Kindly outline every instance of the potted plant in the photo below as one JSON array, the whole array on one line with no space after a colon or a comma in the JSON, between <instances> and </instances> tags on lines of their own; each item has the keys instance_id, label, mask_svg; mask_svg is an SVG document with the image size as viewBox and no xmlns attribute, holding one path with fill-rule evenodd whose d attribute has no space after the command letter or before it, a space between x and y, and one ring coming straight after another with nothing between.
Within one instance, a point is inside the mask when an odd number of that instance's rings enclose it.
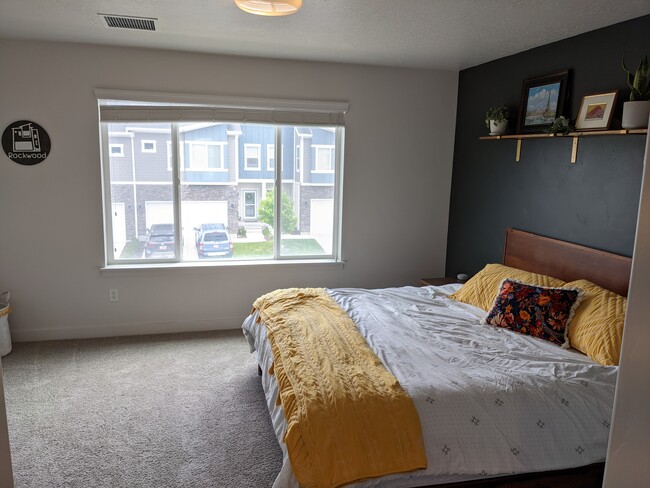
<instances>
[{"instance_id":1,"label":"potted plant","mask_svg":"<svg viewBox=\"0 0 650 488\"><path fill-rule=\"evenodd\" d=\"M648 60L646 55L642 60L635 73L630 72L627 68L623 59L623 68L627 74L627 82L631 90L630 101L624 103L622 122L623 128L628 129L644 128L648 127L648 119L650 115L650 81Z\"/></svg>"},{"instance_id":2,"label":"potted plant","mask_svg":"<svg viewBox=\"0 0 650 488\"><path fill-rule=\"evenodd\" d=\"M576 130L575 126L570 122L570 120L563 116L559 116L561 117L556 118L552 124L547 130L548 133L557 134L561 134L566 135Z\"/></svg>"},{"instance_id":3,"label":"potted plant","mask_svg":"<svg viewBox=\"0 0 650 488\"><path fill-rule=\"evenodd\" d=\"M485 122L490 135L501 135L505 133L508 123L508 119L512 116L506 105L501 105L501 106L489 108L486 113Z\"/></svg>"}]
</instances>

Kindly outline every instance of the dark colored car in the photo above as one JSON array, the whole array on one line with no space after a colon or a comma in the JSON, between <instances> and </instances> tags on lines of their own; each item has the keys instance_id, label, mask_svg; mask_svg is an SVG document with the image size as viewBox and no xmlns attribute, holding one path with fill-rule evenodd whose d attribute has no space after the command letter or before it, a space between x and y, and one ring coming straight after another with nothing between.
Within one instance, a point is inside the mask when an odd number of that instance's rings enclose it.
<instances>
[{"instance_id":1,"label":"dark colored car","mask_svg":"<svg viewBox=\"0 0 650 488\"><path fill-rule=\"evenodd\" d=\"M145 258L171 257L175 257L174 224L152 224L148 232L147 239L145 246Z\"/></svg>"},{"instance_id":2,"label":"dark colored car","mask_svg":"<svg viewBox=\"0 0 650 488\"><path fill-rule=\"evenodd\" d=\"M225 230L205 230L198 235L197 243L196 244L199 257L215 257L219 256L230 257L232 256L233 244L228 232Z\"/></svg>"}]
</instances>

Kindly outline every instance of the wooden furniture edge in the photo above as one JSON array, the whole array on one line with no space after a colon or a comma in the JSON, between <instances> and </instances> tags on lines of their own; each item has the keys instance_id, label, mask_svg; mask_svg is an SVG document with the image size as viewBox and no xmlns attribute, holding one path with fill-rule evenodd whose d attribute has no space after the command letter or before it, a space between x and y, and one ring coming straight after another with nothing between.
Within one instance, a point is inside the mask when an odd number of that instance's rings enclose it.
<instances>
[{"instance_id":1,"label":"wooden furniture edge","mask_svg":"<svg viewBox=\"0 0 650 488\"><path fill-rule=\"evenodd\" d=\"M579 279L586 279L602 287L627 297L631 268L632 258L588 247L511 228L507 228L505 234L503 264L536 273L555 277L567 282Z\"/></svg>"},{"instance_id":2,"label":"wooden furniture edge","mask_svg":"<svg viewBox=\"0 0 650 488\"><path fill-rule=\"evenodd\" d=\"M618 130L602 130L580 131L572 132L565 134L544 133L534 134L507 134L491 136L479 136L479 140L492 140L535 139L537 138L568 137L603 136L608 135L640 135L647 134L648 129L622 129Z\"/></svg>"}]
</instances>

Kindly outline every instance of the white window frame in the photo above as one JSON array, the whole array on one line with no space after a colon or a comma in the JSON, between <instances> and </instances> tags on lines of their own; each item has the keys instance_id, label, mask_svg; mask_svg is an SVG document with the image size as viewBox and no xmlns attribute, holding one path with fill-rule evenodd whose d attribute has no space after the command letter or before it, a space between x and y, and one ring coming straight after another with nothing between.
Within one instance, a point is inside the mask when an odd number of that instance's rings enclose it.
<instances>
[{"instance_id":1,"label":"white window frame","mask_svg":"<svg viewBox=\"0 0 650 488\"><path fill-rule=\"evenodd\" d=\"M187 171L206 172L220 172L227 171L225 163L225 150L226 142L218 141L200 141L186 140L183 142L189 146L189 163L186 169ZM206 166L200 166L194 167L193 163L194 161L193 153L194 147L203 146L205 147ZM208 146L218 146L220 149L219 153L220 155L220 163L219 167L212 168L208 166L209 164L209 155Z\"/></svg>"},{"instance_id":2,"label":"white window frame","mask_svg":"<svg viewBox=\"0 0 650 488\"><path fill-rule=\"evenodd\" d=\"M173 171L172 162L173 160L172 155L172 140L166 141L167 147L167 171ZM180 151L180 170L181 172L185 171L184 156L184 141L179 141L178 144Z\"/></svg>"},{"instance_id":3,"label":"white window frame","mask_svg":"<svg viewBox=\"0 0 650 488\"><path fill-rule=\"evenodd\" d=\"M115 90L95 89L100 115L101 156L103 181L104 235L106 263L102 270L113 273L125 269L170 268L193 268L236 265L265 265L281 263L336 263L341 266L341 212L344 139L344 117L349 105L345 102L330 102L221 97L206 95L191 95ZM180 173L183 168L183 135L180 129L187 119L211 123L218 120L248 124L267 124L275 129L275 157L274 184L276 199L275 207L280 205L283 190L282 167L282 125L294 125L296 119L300 119L303 126L329 127L335 131L336 159L334 173L334 196L335 202L332 252L328 254L290 256L282 255L280 233L274 234L273 258L257 260L225 260L217 262L192 262L185 264L182 253L181 190L183 184ZM111 155L110 145L109 124L121 124L126 123L140 124L171 122L171 139L168 154L173 195L175 237L175 258L146 259L142 258L116 260L113 251L111 213L113 184L124 183L136 187L150 182L120 182L111 180ZM259 161L257 166L247 165L247 171L261 171L263 153L260 146L251 162ZM281 212L277 210L275 226L279 226ZM236 168L245 167L238 155ZM257 188L256 200L259 205L260 196ZM239 146L234 148L235 154L239 153ZM223 161L227 167L228 163L224 156ZM241 185L238 178L235 183Z\"/></svg>"},{"instance_id":4,"label":"white window frame","mask_svg":"<svg viewBox=\"0 0 650 488\"><path fill-rule=\"evenodd\" d=\"M267 159L267 163L266 167L267 171L274 171L275 167L275 145L273 144L267 144L266 149ZM271 164L271 161L273 161L273 164Z\"/></svg>"},{"instance_id":5,"label":"white window frame","mask_svg":"<svg viewBox=\"0 0 650 488\"><path fill-rule=\"evenodd\" d=\"M261 144L245 143L244 146L244 171L261 171ZM255 148L258 150L257 157L257 165L253 167L248 165L249 156L248 155L248 150ZM253 157L249 159L254 159Z\"/></svg>"},{"instance_id":6,"label":"white window frame","mask_svg":"<svg viewBox=\"0 0 650 488\"><path fill-rule=\"evenodd\" d=\"M147 140L143 139L142 141L141 139L141 152L144 153L156 153L157 151L157 141L155 140ZM153 149L149 149L145 148L145 144L149 144L149 143L153 145Z\"/></svg>"},{"instance_id":7,"label":"white window frame","mask_svg":"<svg viewBox=\"0 0 650 488\"><path fill-rule=\"evenodd\" d=\"M109 151L110 157L124 157L124 144L114 143L110 144L109 145ZM119 153L114 153L113 150L114 148L118 148L120 149Z\"/></svg>"},{"instance_id":8,"label":"white window frame","mask_svg":"<svg viewBox=\"0 0 650 488\"><path fill-rule=\"evenodd\" d=\"M335 151L335 146L331 145L311 145L314 150L314 168L312 169L312 173L334 173L335 167L335 160L336 156ZM328 150L330 156L329 161L328 168L324 169L318 167L319 160L318 155L319 151L323 151L324 150Z\"/></svg>"}]
</instances>

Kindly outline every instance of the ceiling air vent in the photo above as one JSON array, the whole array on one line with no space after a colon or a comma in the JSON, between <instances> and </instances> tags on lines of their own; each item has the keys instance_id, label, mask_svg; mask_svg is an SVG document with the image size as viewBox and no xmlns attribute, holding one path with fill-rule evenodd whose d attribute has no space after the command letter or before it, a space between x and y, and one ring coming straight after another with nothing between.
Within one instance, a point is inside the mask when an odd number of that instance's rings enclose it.
<instances>
[{"instance_id":1,"label":"ceiling air vent","mask_svg":"<svg viewBox=\"0 0 650 488\"><path fill-rule=\"evenodd\" d=\"M155 21L158 19L154 18L138 17L107 14L103 14L99 14L104 19L108 27L139 30L154 31L156 30Z\"/></svg>"}]
</instances>

